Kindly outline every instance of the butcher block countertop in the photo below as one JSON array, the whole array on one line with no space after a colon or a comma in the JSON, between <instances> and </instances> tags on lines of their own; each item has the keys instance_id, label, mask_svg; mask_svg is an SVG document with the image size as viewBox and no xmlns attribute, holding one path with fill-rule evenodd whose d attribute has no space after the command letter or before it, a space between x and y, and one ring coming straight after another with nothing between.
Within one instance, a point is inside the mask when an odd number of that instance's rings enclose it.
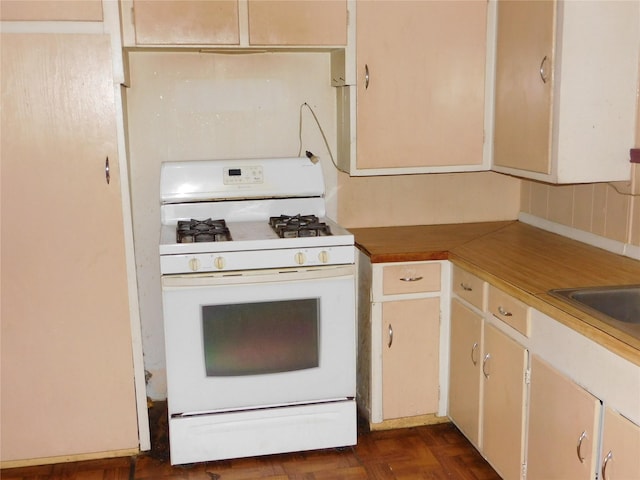
<instances>
[{"instance_id":1,"label":"butcher block countertop","mask_svg":"<svg viewBox=\"0 0 640 480\"><path fill-rule=\"evenodd\" d=\"M640 366L640 338L618 330L548 294L549 289L640 284L640 262L516 221L460 224L348 229L354 234L357 247L370 257L372 263L441 260L447 259L564 324Z\"/></svg>"}]
</instances>

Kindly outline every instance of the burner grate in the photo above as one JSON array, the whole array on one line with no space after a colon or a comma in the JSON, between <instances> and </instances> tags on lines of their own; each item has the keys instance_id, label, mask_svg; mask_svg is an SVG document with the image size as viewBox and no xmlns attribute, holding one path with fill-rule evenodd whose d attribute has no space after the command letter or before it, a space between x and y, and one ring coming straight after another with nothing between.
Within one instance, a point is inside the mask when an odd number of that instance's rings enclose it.
<instances>
[{"instance_id":1,"label":"burner grate","mask_svg":"<svg viewBox=\"0 0 640 480\"><path fill-rule=\"evenodd\" d=\"M302 215L298 214L293 216L283 215L269 218L269 223L278 236L282 238L310 237L325 236L332 235L330 228L327 224L320 222L317 216L313 215Z\"/></svg>"},{"instance_id":2,"label":"burner grate","mask_svg":"<svg viewBox=\"0 0 640 480\"><path fill-rule=\"evenodd\" d=\"M233 240L232 239L228 228L224 219L216 220L209 219L201 220L194 219L177 222L176 237L177 243L216 242Z\"/></svg>"}]
</instances>

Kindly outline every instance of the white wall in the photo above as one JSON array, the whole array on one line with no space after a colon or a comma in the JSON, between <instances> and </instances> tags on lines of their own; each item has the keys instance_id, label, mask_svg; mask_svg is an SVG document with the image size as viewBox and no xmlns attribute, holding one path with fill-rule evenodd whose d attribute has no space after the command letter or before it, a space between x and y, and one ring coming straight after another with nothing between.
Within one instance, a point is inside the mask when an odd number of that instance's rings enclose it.
<instances>
[{"instance_id":1,"label":"white wall","mask_svg":"<svg viewBox=\"0 0 640 480\"><path fill-rule=\"evenodd\" d=\"M222 54L187 52L130 52L129 57L129 87L126 92L133 220L145 368L151 375L147 388L147 395L154 399L166 398L166 387L158 247L159 231L159 168L163 161L276 156L297 156L299 149L299 115L301 103L307 102L316 113L334 154L336 150L336 124L335 91L330 85L330 57L328 53L294 53ZM318 128L306 107L303 111L302 136L302 151L309 150L319 156L325 172L329 215L335 218L337 173L331 162Z\"/></svg>"}]
</instances>

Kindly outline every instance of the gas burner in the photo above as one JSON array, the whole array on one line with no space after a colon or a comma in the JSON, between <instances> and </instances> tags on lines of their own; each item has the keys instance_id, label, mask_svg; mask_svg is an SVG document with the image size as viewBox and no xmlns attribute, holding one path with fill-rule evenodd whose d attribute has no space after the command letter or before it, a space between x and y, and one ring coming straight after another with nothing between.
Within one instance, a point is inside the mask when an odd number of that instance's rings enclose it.
<instances>
[{"instance_id":1,"label":"gas burner","mask_svg":"<svg viewBox=\"0 0 640 480\"><path fill-rule=\"evenodd\" d=\"M278 217L270 217L269 223L278 236L282 238L308 237L327 236L332 234L330 228L327 224L319 222L318 216L312 215L301 215L299 214L294 216L282 215Z\"/></svg>"},{"instance_id":2,"label":"gas burner","mask_svg":"<svg viewBox=\"0 0 640 480\"><path fill-rule=\"evenodd\" d=\"M214 220L210 218L205 220L200 220L194 219L177 222L176 238L178 243L210 242L227 241L232 240L229 230L224 219Z\"/></svg>"}]
</instances>

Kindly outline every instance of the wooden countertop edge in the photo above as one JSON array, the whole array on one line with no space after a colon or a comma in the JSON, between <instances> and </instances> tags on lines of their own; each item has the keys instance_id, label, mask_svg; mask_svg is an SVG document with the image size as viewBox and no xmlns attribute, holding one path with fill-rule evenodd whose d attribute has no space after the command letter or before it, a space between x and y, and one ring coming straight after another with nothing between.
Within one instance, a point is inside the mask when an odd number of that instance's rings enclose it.
<instances>
[{"instance_id":1,"label":"wooden countertop edge","mask_svg":"<svg viewBox=\"0 0 640 480\"><path fill-rule=\"evenodd\" d=\"M467 259L449 251L448 259L453 263L495 286L568 327L592 340L636 365L640 366L640 341L629 337L626 342L615 336L628 336L622 332L610 333L606 331L611 329L607 325L588 315L577 311L569 313L554 304L560 301L554 299L545 293L543 294L529 293L514 285L509 283L477 266Z\"/></svg>"},{"instance_id":2,"label":"wooden countertop edge","mask_svg":"<svg viewBox=\"0 0 640 480\"><path fill-rule=\"evenodd\" d=\"M409 262L422 261L445 260L449 259L449 251L446 250L442 251L414 252L393 253L377 254L372 253L360 244L355 246L370 258L371 263L390 263Z\"/></svg>"}]
</instances>

